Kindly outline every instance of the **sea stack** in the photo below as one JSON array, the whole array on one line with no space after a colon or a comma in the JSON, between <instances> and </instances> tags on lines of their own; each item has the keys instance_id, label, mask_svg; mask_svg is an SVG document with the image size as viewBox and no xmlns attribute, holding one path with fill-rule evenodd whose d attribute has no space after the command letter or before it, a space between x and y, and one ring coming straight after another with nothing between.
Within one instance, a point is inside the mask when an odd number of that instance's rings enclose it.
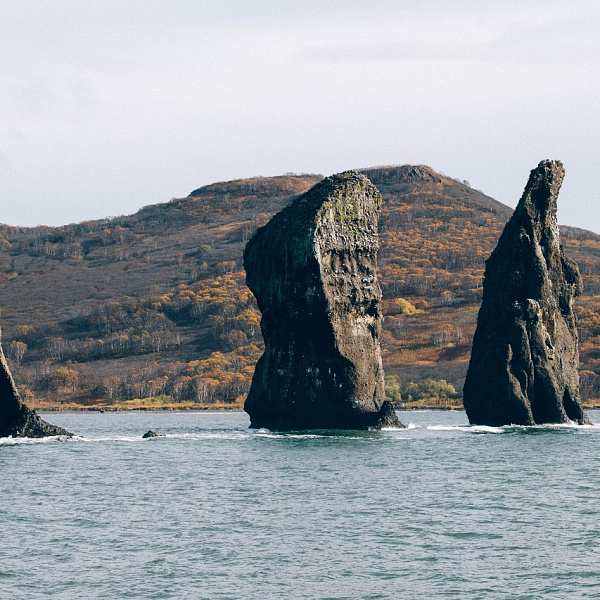
<instances>
[{"instance_id":1,"label":"sea stack","mask_svg":"<svg viewBox=\"0 0 600 600\"><path fill-rule=\"evenodd\" d=\"M35 411L30 409L21 401L13 379L8 367L1 345L0 346L0 437L27 437L34 438L63 435L72 436L70 432L62 428L51 425L42 420Z\"/></svg>"},{"instance_id":2,"label":"sea stack","mask_svg":"<svg viewBox=\"0 0 600 600\"><path fill-rule=\"evenodd\" d=\"M572 300L582 292L582 281L576 263L566 257L560 242L556 215L558 194L564 177L564 166L558 161L543 161L531 173L523 195L486 265L483 287L483 299L478 318L471 358L464 388L464 406L471 423L495 426L574 422L581 424L590 422L580 404L578 338Z\"/></svg>"},{"instance_id":3,"label":"sea stack","mask_svg":"<svg viewBox=\"0 0 600 600\"><path fill-rule=\"evenodd\" d=\"M402 427L390 402L385 400L383 369L380 353L379 336L382 319L380 307L381 291L376 275L378 240L377 228L381 197L374 185L361 173L349 171L326 178L273 217L247 244L244 254L247 283L255 296L262 314L261 326L266 349L257 364L245 407L251 419L251 427L279 430L332 429L366 429L386 427Z\"/></svg>"}]
</instances>

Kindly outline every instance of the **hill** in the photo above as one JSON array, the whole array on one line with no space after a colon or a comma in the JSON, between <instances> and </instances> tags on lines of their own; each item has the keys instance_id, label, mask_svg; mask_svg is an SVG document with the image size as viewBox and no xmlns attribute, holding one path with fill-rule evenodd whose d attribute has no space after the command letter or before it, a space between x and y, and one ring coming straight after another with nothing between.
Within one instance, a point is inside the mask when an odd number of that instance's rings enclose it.
<instances>
[{"instance_id":1,"label":"hill","mask_svg":"<svg viewBox=\"0 0 600 600\"><path fill-rule=\"evenodd\" d=\"M189 197L143 208L134 215L55 227L18 228L0 225L0 295L4 346L23 394L37 406L185 406L241 402L248 388L255 362L262 350L258 309L245 285L241 259L244 245L255 230L290 201L322 179L319 175L289 175L279 177L245 179L206 186L192 192ZM380 279L384 293L383 354L390 398L442 404L456 401L464 379L480 297L484 264L512 210L466 184L439 174L425 166L403 166L363 170L381 192L384 200L380 224ZM587 289L577 305L580 327L584 392L591 398L600 393L600 316L600 236L577 228L561 228L567 253L579 263Z\"/></svg>"}]
</instances>

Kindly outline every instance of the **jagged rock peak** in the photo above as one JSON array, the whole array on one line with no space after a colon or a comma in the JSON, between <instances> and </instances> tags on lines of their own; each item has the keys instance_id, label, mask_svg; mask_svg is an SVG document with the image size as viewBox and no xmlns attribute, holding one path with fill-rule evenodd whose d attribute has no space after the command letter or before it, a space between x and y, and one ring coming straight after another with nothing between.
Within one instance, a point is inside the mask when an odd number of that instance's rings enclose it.
<instances>
[{"instance_id":1,"label":"jagged rock peak","mask_svg":"<svg viewBox=\"0 0 600 600\"><path fill-rule=\"evenodd\" d=\"M349 171L326 178L274 216L247 244L244 255L247 283L256 297L262 314L261 327L265 343L265 352L258 362L245 406L251 418L251 426L282 430L327 428L362 429L401 425L390 403L385 400L379 338L382 316L380 308L381 292L375 273L378 247L377 227L381 196L368 178L357 172Z\"/></svg>"},{"instance_id":2,"label":"jagged rock peak","mask_svg":"<svg viewBox=\"0 0 600 600\"><path fill-rule=\"evenodd\" d=\"M560 161L542 161L532 172L522 197L486 264L482 304L479 314L470 363L464 388L464 406L471 423L490 425L558 423L575 421L581 424L590 422L580 403L578 370L579 366L578 339L572 300L582 292L582 282L577 265L565 256L559 237L556 215L558 195L565 173Z\"/></svg>"},{"instance_id":3,"label":"jagged rock peak","mask_svg":"<svg viewBox=\"0 0 600 600\"><path fill-rule=\"evenodd\" d=\"M42 420L35 411L28 408L21 400L8 367L1 345L0 346L0 437L42 437L63 435L72 436L70 432L62 428L51 425Z\"/></svg>"}]
</instances>

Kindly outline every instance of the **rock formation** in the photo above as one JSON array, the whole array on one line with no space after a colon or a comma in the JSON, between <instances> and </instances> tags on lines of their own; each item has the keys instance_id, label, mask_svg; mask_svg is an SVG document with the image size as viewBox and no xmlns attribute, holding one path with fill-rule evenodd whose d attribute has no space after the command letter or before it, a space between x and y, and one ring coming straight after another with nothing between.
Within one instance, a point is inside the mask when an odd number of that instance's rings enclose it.
<instances>
[{"instance_id":1,"label":"rock formation","mask_svg":"<svg viewBox=\"0 0 600 600\"><path fill-rule=\"evenodd\" d=\"M147 432L143 434L142 439L147 439L152 438L163 437L155 431L153 430L148 430Z\"/></svg>"},{"instance_id":2,"label":"rock formation","mask_svg":"<svg viewBox=\"0 0 600 600\"><path fill-rule=\"evenodd\" d=\"M559 161L543 161L532 171L523 195L486 265L482 304L479 314L470 363L464 388L464 406L471 423L498 426L510 424L527 425L575 421L581 424L589 422L580 404L578 371L579 363L576 321L573 312L573 298L581 293L582 283L577 265L565 256L560 242L556 216L557 198L564 176L564 168Z\"/></svg>"},{"instance_id":3,"label":"rock formation","mask_svg":"<svg viewBox=\"0 0 600 600\"><path fill-rule=\"evenodd\" d=\"M386 426L402 427L390 403L385 401L383 371L380 354L379 335L382 319L380 308L381 291L376 276L378 242L377 229L381 196L369 180L358 172L346 172L325 179L280 212L248 242L244 255L247 283L256 297L262 316L261 327L265 343L265 352L258 361L245 408L251 419L251 427L280 430L325 428L348 429L365 429Z\"/></svg>"},{"instance_id":4,"label":"rock formation","mask_svg":"<svg viewBox=\"0 0 600 600\"><path fill-rule=\"evenodd\" d=\"M41 437L61 435L73 435L65 429L48 424L39 417L35 411L30 409L21 401L0 344L0 437Z\"/></svg>"}]
</instances>

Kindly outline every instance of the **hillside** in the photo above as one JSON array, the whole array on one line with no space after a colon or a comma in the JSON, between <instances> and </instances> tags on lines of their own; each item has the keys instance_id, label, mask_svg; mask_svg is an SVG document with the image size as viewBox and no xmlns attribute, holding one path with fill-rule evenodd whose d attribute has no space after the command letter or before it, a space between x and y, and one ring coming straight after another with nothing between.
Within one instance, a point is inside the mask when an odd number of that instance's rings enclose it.
<instances>
[{"instance_id":1,"label":"hillside","mask_svg":"<svg viewBox=\"0 0 600 600\"><path fill-rule=\"evenodd\" d=\"M0 304L2 308L3 343L23 394L39 406L99 405L117 403L140 407L138 399L153 396L182 407L195 403L240 402L248 388L254 364L262 349L259 316L252 294L245 287L241 261L244 244L260 224L322 178L317 175L286 176L240 180L202 187L185 198L146 207L134 215L57 227L18 228L0 225ZM464 379L481 291L484 264L512 210L462 182L450 179L420 165L364 170L383 195L379 264L386 317L382 342L389 394L396 399L431 399L444 404L455 396L449 384L460 391ZM587 290L576 306L580 323L584 391L592 398L600 392L600 315L600 236L574 228L561 229L567 253L579 263Z\"/></svg>"}]
</instances>

